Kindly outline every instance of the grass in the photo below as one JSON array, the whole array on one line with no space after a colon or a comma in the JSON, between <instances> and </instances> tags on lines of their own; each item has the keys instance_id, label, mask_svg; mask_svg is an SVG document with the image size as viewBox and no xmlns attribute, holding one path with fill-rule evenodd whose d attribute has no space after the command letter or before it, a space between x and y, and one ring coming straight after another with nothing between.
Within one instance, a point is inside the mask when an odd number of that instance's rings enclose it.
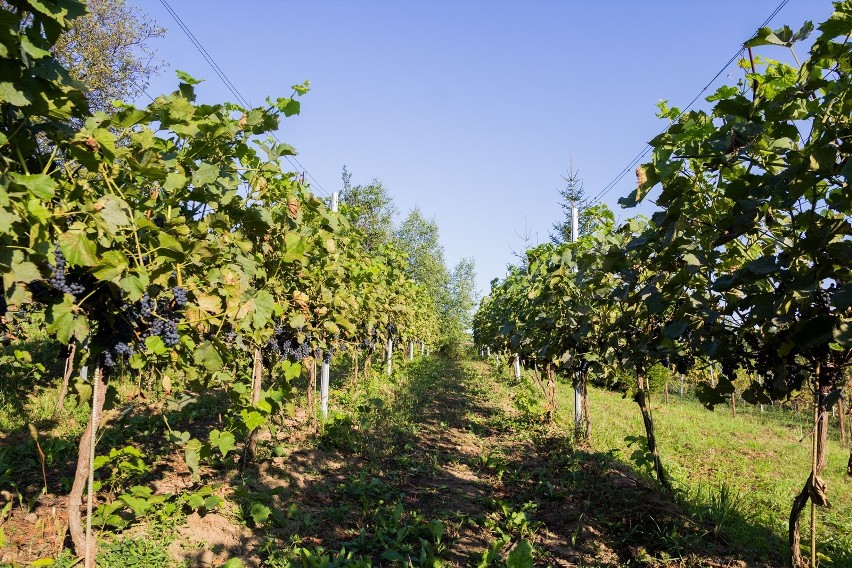
<instances>
[{"instance_id":1,"label":"grass","mask_svg":"<svg viewBox=\"0 0 852 568\"><path fill-rule=\"evenodd\" d=\"M801 489L810 472L810 451L809 436L803 441L805 417L778 412L740 412L735 419L728 407L719 407L711 413L694 400L671 395L669 404L664 404L660 395L654 398L652 405L659 447L664 465L671 476L679 499L702 519L710 521L719 535L733 544L750 546L760 553L785 555L787 522L793 498ZM833 561L833 566L852 566L852 479L845 474L849 451L834 438L829 441L827 464L824 475L829 487L830 509L818 509L818 551ZM590 387L590 409L593 426L591 447L630 463L636 449L630 442L632 436L643 436L644 432L638 408L634 402L616 393ZM569 385L559 385L560 421L567 424L571 419L573 392ZM771 542L757 537L761 528L777 535L778 539ZM649 476L651 471L642 464L635 468Z\"/></svg>"}]
</instances>

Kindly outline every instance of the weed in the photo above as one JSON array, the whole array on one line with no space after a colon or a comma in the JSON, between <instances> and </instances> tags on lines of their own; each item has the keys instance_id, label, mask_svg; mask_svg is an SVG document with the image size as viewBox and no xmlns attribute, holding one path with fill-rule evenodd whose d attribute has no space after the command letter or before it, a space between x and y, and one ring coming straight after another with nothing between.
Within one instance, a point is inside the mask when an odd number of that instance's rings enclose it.
<instances>
[{"instance_id":1,"label":"weed","mask_svg":"<svg viewBox=\"0 0 852 568\"><path fill-rule=\"evenodd\" d=\"M97 563L101 566L111 566L168 567L176 564L171 558L167 549L168 543L148 537L133 537L123 538L119 537L113 540L106 540L100 544Z\"/></svg>"}]
</instances>

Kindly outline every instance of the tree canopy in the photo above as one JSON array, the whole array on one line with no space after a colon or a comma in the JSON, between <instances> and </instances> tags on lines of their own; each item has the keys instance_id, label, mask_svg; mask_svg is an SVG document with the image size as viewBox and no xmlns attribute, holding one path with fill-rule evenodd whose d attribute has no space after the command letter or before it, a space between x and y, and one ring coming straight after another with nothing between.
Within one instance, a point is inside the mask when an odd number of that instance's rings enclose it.
<instances>
[{"instance_id":1,"label":"tree canopy","mask_svg":"<svg viewBox=\"0 0 852 568\"><path fill-rule=\"evenodd\" d=\"M157 73L162 67L150 45L151 40L162 37L167 31L134 6L128 6L125 0L87 0L85 14L73 20L67 30L61 34L52 49L52 53L74 79L85 85L90 108L94 111L113 112L113 100L130 101L144 93L151 76Z\"/></svg>"}]
</instances>

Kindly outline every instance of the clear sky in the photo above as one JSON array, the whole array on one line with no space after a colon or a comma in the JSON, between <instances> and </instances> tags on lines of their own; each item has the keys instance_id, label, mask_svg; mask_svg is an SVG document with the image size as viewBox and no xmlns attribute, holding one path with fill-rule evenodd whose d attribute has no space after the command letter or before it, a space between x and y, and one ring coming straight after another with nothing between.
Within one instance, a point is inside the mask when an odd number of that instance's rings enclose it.
<instances>
[{"instance_id":1,"label":"clear sky","mask_svg":"<svg viewBox=\"0 0 852 568\"><path fill-rule=\"evenodd\" d=\"M341 188L341 168L346 163L355 184L381 179L403 215L416 206L438 222L448 265L463 257L475 257L480 293L488 293L490 279L501 276L526 244L546 241L552 225L559 217L558 192L572 158L590 198L606 186L666 124L655 117L657 100L665 99L682 108L706 85L783 0L588 0L584 1L416 0L357 1L353 0L168 0L176 12L245 98L259 106L267 97L290 96L292 84L310 80L312 91L302 99L302 115L283 121L279 138L299 149L299 160L327 193ZM197 87L201 102L217 102L234 99L158 0L127 0L169 30L153 47L170 67L150 83L150 95L173 91L178 83L173 71L180 69L206 81ZM789 0L770 25L774 28L787 24L797 29L805 20L822 21L832 12L829 0ZM637 211L620 209L616 200L631 190L636 178L631 170L603 199L622 219ZM733 63L718 80L734 82L743 75ZM768 57L784 57L779 48L760 48Z\"/></svg>"}]
</instances>

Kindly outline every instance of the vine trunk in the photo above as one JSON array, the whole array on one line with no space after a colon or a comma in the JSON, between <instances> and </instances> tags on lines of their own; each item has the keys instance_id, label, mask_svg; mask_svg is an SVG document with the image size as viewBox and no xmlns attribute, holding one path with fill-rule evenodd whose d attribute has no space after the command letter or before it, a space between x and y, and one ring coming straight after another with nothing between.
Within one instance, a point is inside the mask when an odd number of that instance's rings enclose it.
<instances>
[{"instance_id":1,"label":"vine trunk","mask_svg":"<svg viewBox=\"0 0 852 568\"><path fill-rule=\"evenodd\" d=\"M93 411L92 415L95 420L90 420L80 439L77 465L71 490L68 496L67 504L69 519L69 531L76 554L80 557L87 556L94 558L96 551L96 541L92 538L87 555L86 537L82 521L81 506L83 494L89 478L91 453L96 439L98 425L101 421L106 393L105 374L100 366L94 373L93 386Z\"/></svg>"}]
</instances>

